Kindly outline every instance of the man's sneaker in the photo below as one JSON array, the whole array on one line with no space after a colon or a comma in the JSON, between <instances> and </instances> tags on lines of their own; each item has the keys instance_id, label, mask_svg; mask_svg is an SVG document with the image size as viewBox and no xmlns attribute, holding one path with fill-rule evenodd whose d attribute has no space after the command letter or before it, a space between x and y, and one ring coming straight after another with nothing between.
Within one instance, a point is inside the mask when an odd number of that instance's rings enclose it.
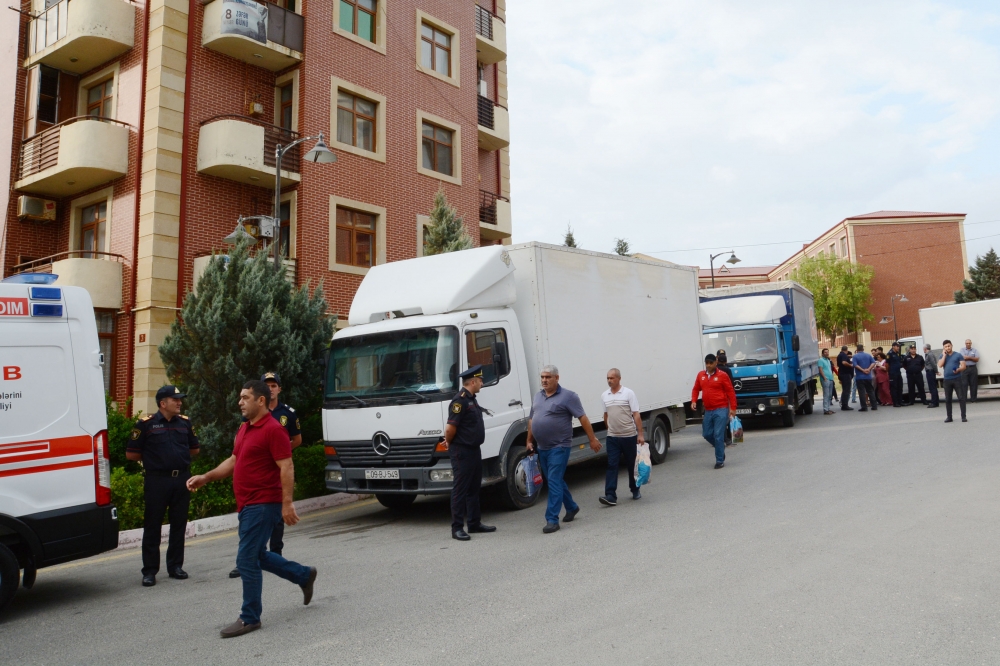
<instances>
[{"instance_id":1,"label":"man's sneaker","mask_svg":"<svg viewBox=\"0 0 1000 666\"><path fill-rule=\"evenodd\" d=\"M724 462L717 462L714 467L714 469L720 469L724 467Z\"/></svg>"},{"instance_id":2,"label":"man's sneaker","mask_svg":"<svg viewBox=\"0 0 1000 666\"><path fill-rule=\"evenodd\" d=\"M543 529L543 533L547 534L552 533L560 529L560 525L557 523L547 523Z\"/></svg>"},{"instance_id":3,"label":"man's sneaker","mask_svg":"<svg viewBox=\"0 0 1000 666\"><path fill-rule=\"evenodd\" d=\"M572 522L580 510L579 506L573 510L567 511L563 518L563 522Z\"/></svg>"},{"instance_id":4,"label":"man's sneaker","mask_svg":"<svg viewBox=\"0 0 1000 666\"><path fill-rule=\"evenodd\" d=\"M632 499L635 500L640 500L642 496L641 497L641 492L637 489L632 495Z\"/></svg>"},{"instance_id":5,"label":"man's sneaker","mask_svg":"<svg viewBox=\"0 0 1000 666\"><path fill-rule=\"evenodd\" d=\"M616 499L613 499L606 496L599 497L599 501L602 505L607 506L616 506L617 502Z\"/></svg>"}]
</instances>

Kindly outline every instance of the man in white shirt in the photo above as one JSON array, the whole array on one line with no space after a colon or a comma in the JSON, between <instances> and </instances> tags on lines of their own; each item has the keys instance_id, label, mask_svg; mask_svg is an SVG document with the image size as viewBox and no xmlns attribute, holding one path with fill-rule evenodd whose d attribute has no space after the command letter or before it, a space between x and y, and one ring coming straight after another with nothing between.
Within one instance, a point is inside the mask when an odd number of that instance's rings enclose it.
<instances>
[{"instance_id":1,"label":"man in white shirt","mask_svg":"<svg viewBox=\"0 0 1000 666\"><path fill-rule=\"evenodd\" d=\"M608 462L605 493L599 500L604 506L615 506L617 502L617 488L620 462L624 464L628 470L629 484L633 500L641 499L639 488L636 484L634 470L637 453L637 445L644 443L643 429L637 399L633 391L621 385L621 373L616 367L608 371L607 380L610 389L601 394L604 407L604 420L607 427L607 440Z\"/></svg>"}]
</instances>

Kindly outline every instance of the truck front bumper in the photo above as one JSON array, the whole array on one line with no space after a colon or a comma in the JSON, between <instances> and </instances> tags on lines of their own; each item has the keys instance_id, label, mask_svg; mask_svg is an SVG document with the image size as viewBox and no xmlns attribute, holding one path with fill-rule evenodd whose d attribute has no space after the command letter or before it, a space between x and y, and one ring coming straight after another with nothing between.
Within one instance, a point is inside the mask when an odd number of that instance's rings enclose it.
<instances>
[{"instance_id":1,"label":"truck front bumper","mask_svg":"<svg viewBox=\"0 0 1000 666\"><path fill-rule=\"evenodd\" d=\"M789 410L789 403L787 398L783 396L753 396L749 397L737 397L737 416L743 417L764 416L779 414Z\"/></svg>"},{"instance_id":2,"label":"truck front bumper","mask_svg":"<svg viewBox=\"0 0 1000 666\"><path fill-rule=\"evenodd\" d=\"M399 479L368 479L365 473L369 471L390 471L385 469L373 470L369 468L343 468L338 461L329 461L325 470L326 486L329 491L357 494L415 494L438 495L451 493L453 483L452 470L450 459L445 458L437 461L435 465L428 467L401 467L392 469L399 474Z\"/></svg>"}]
</instances>

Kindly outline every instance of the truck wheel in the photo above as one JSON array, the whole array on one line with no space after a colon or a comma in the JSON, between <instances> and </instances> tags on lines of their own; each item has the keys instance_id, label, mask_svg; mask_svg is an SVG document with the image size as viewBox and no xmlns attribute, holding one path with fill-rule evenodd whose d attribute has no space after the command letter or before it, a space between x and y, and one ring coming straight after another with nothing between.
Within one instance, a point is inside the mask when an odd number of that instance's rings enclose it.
<instances>
[{"instance_id":1,"label":"truck wheel","mask_svg":"<svg viewBox=\"0 0 1000 666\"><path fill-rule=\"evenodd\" d=\"M793 427L795 422L795 412L792 408L783 412L781 416L783 427Z\"/></svg>"},{"instance_id":2,"label":"truck wheel","mask_svg":"<svg viewBox=\"0 0 1000 666\"><path fill-rule=\"evenodd\" d=\"M809 415L813 413L814 407L814 397L810 395L802 406L802 414Z\"/></svg>"},{"instance_id":3,"label":"truck wheel","mask_svg":"<svg viewBox=\"0 0 1000 666\"><path fill-rule=\"evenodd\" d=\"M4 545L0 543L0 611L2 611L12 599L19 585L20 569L16 556Z\"/></svg>"},{"instance_id":4,"label":"truck wheel","mask_svg":"<svg viewBox=\"0 0 1000 666\"><path fill-rule=\"evenodd\" d=\"M385 507L391 510L401 511L410 507L416 499L416 495L380 494L376 493L376 499Z\"/></svg>"},{"instance_id":5,"label":"truck wheel","mask_svg":"<svg viewBox=\"0 0 1000 666\"><path fill-rule=\"evenodd\" d=\"M658 418L653 425L649 443L650 447L650 456L652 464L659 464L664 462L670 443L670 430L662 418Z\"/></svg>"},{"instance_id":6,"label":"truck wheel","mask_svg":"<svg viewBox=\"0 0 1000 666\"><path fill-rule=\"evenodd\" d=\"M540 488L535 488L534 493L529 495L527 491L527 481L524 461L529 456L525 446L514 445L508 451L505 479L499 486L499 499L506 508L513 510L520 510L533 506L540 494Z\"/></svg>"}]
</instances>

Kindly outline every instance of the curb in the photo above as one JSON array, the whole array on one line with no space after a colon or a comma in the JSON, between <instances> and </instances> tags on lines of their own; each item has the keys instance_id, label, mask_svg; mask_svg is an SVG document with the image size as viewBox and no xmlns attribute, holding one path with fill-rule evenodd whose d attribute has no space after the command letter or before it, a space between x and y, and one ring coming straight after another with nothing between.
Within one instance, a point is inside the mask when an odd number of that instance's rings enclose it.
<instances>
[{"instance_id":1,"label":"curb","mask_svg":"<svg viewBox=\"0 0 1000 666\"><path fill-rule=\"evenodd\" d=\"M237 528L239 523L237 512L224 515L188 521L185 532L185 540ZM347 504L369 498L371 495L364 495L341 493L336 493L329 495L297 501L293 503L298 514L302 515L323 509ZM132 549L141 547L144 528L139 528L119 532L118 550ZM169 534L169 525L163 525L161 529L161 543L167 543Z\"/></svg>"}]
</instances>

